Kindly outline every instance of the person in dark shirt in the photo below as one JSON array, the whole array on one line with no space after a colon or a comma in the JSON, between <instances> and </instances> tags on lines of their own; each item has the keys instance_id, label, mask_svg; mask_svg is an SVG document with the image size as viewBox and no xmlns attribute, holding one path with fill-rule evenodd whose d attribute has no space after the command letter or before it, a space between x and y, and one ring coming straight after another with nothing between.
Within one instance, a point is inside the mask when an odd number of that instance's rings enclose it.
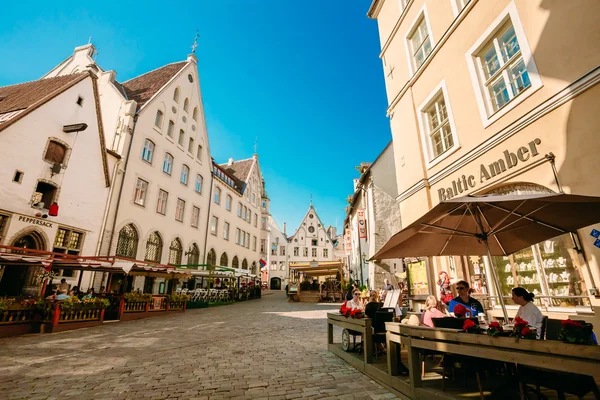
<instances>
[{"instance_id":1,"label":"person in dark shirt","mask_svg":"<svg viewBox=\"0 0 600 400\"><path fill-rule=\"evenodd\" d=\"M358 289L357 288L356 283L352 283L351 287L347 292L345 298L348 302L349 301L353 299L353 292Z\"/></svg>"},{"instance_id":2,"label":"person in dark shirt","mask_svg":"<svg viewBox=\"0 0 600 400\"><path fill-rule=\"evenodd\" d=\"M381 304L379 300L377 292L373 291L370 296L369 301L366 306L365 309L365 315L369 318L374 319L377 311L381 308Z\"/></svg>"},{"instance_id":3,"label":"person in dark shirt","mask_svg":"<svg viewBox=\"0 0 600 400\"><path fill-rule=\"evenodd\" d=\"M480 313L485 313L484 309L481 303L477 300L469 296L469 285L466 281L462 280L456 283L456 289L458 292L458 296L451 300L448 307L449 312L454 312L454 307L460 303L468 309L466 310L471 312L471 317L475 317Z\"/></svg>"}]
</instances>

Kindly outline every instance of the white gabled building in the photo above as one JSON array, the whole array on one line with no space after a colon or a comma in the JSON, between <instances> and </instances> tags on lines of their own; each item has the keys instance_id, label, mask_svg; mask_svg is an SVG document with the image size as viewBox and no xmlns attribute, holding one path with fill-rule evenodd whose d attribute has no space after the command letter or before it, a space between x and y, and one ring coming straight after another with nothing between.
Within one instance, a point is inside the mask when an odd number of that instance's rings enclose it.
<instances>
[{"instance_id":1,"label":"white gabled building","mask_svg":"<svg viewBox=\"0 0 600 400\"><path fill-rule=\"evenodd\" d=\"M247 270L249 274L258 276L260 272L260 251L259 244L266 236L264 225L265 212L267 212L266 197L263 180L257 154L250 158L237 161L230 159L226 164L218 164L213 162L213 174L207 245L207 264Z\"/></svg>"},{"instance_id":2,"label":"white gabled building","mask_svg":"<svg viewBox=\"0 0 600 400\"><path fill-rule=\"evenodd\" d=\"M102 121L100 117L100 100L97 78L93 72L82 71L71 75L44 79L0 88L0 154L3 164L0 174L1 189L0 194L0 245L81 256L93 256L99 239L106 201L111 182ZM26 254L21 252L8 256L4 247L0 253L0 296L22 294L36 296L43 295L38 277L50 263L38 261L30 257L28 262L21 262L20 257ZM87 288L89 281L77 271L59 269L55 271L73 287L78 283Z\"/></svg>"},{"instance_id":3,"label":"white gabled building","mask_svg":"<svg viewBox=\"0 0 600 400\"><path fill-rule=\"evenodd\" d=\"M400 209L396 199L397 193L394 152L391 141L372 164L364 163L359 167L360 177L354 181L354 193L350 198L344 225L351 233L351 249L348 254L349 258L349 270L351 278L358 281L372 289L378 289L383 287L384 279L389 279L395 286L397 275L404 271L402 260L398 259L369 261L372 256L397 232L401 229Z\"/></svg>"},{"instance_id":4,"label":"white gabled building","mask_svg":"<svg viewBox=\"0 0 600 400\"><path fill-rule=\"evenodd\" d=\"M286 225L284 222L284 228L282 232L273 217L269 216L268 220L269 244L269 250L267 256L267 264L268 286L270 290L284 290L289 281L289 273L290 245L286 233Z\"/></svg>"},{"instance_id":5,"label":"white gabled building","mask_svg":"<svg viewBox=\"0 0 600 400\"><path fill-rule=\"evenodd\" d=\"M48 74L63 75L83 70L97 70L102 77L101 93L107 105L102 107L103 120L110 128L105 142L117 161L113 174L116 178L111 193L99 250L100 255L112 255L162 264L197 264L205 260L206 232L212 164L208 143L196 58L193 54L184 61L169 64L122 83L117 82L113 71L103 71L92 58L95 50L92 44L75 49L74 54ZM156 278L145 289L161 294L169 290L163 278ZM143 288L144 278L140 276L128 284L135 288ZM96 286L100 285L104 277L97 275Z\"/></svg>"}]
</instances>

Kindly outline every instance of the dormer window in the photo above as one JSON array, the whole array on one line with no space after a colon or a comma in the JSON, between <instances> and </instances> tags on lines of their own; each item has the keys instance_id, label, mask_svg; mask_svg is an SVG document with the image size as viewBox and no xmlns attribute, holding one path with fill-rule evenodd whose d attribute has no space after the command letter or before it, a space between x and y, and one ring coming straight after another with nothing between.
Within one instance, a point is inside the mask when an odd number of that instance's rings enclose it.
<instances>
[{"instance_id":1,"label":"dormer window","mask_svg":"<svg viewBox=\"0 0 600 400\"><path fill-rule=\"evenodd\" d=\"M44 160L54 164L62 164L65 158L67 147L55 141L50 141L47 148L44 156Z\"/></svg>"}]
</instances>

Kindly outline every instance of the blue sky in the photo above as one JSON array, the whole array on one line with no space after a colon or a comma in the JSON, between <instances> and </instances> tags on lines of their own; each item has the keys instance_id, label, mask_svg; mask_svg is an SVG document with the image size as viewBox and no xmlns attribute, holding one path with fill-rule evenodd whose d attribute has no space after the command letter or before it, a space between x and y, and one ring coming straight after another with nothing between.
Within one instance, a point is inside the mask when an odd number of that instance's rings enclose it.
<instances>
[{"instance_id":1,"label":"blue sky","mask_svg":"<svg viewBox=\"0 0 600 400\"><path fill-rule=\"evenodd\" d=\"M117 80L124 81L168 63L186 59L197 28L200 35L197 56L212 156L218 162L251 157L257 137L259 158L271 201L271 212L280 226L287 222L288 234L293 233L307 210L312 192L314 206L324 224L342 226L347 197L352 191L352 179L358 176L355 166L364 161L373 161L391 139L389 122L385 115L386 101L376 22L365 17L371 0L217 0L198 0L187 2L126 2L109 0L101 2L33 1L4 3L0 23L0 86L37 79L72 53L74 47L87 43L90 35L98 50L97 62L104 68L117 70Z\"/></svg>"}]
</instances>

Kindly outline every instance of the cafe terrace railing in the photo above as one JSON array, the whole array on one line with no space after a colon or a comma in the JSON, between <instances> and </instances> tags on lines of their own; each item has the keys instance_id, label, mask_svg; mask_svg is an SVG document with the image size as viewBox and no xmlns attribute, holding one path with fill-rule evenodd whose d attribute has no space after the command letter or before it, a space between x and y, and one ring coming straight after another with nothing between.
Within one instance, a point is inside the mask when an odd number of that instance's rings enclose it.
<instances>
[{"instance_id":1,"label":"cafe terrace railing","mask_svg":"<svg viewBox=\"0 0 600 400\"><path fill-rule=\"evenodd\" d=\"M122 321L132 320L150 317L165 314L168 312L184 312L186 309L186 300L169 301L167 296L157 295L150 296L146 295L147 299L143 299L142 301L133 299L128 300L123 296L122 296L119 309L119 319Z\"/></svg>"},{"instance_id":2,"label":"cafe terrace railing","mask_svg":"<svg viewBox=\"0 0 600 400\"><path fill-rule=\"evenodd\" d=\"M35 332L35 326L39 321L39 311L35 308L25 308L21 309L7 309L0 312L0 337L6 337Z\"/></svg>"},{"instance_id":3,"label":"cafe terrace railing","mask_svg":"<svg viewBox=\"0 0 600 400\"><path fill-rule=\"evenodd\" d=\"M81 307L70 309L63 309L60 302L46 304L41 311L40 333L46 333L57 332L99 325L103 323L105 310L104 308L96 307Z\"/></svg>"}]
</instances>

